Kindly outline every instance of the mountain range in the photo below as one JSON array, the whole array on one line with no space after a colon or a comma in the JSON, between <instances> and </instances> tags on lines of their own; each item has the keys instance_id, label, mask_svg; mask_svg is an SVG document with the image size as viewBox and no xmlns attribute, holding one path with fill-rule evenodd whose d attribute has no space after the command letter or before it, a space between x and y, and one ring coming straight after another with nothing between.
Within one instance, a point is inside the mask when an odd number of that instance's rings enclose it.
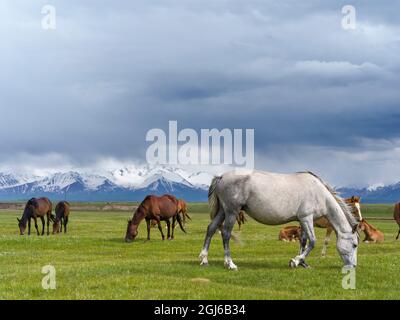
<instances>
[{"instance_id":1,"label":"mountain range","mask_svg":"<svg viewBox=\"0 0 400 320\"><path fill-rule=\"evenodd\" d=\"M0 200L7 201L25 200L32 197L46 196L54 200L66 199L73 201L139 201L149 194L159 194L170 193L180 198L184 198L188 201L207 201L208 187L212 179L213 175L205 171L189 172L179 168L164 166L153 167L147 166L138 167L128 166L116 170L97 173L90 173L82 171L68 171L52 173L40 176L23 174L7 173L0 173ZM359 195L364 203L391 203L400 201L400 182L386 186L381 184L362 188L342 187L337 189L343 197Z\"/></svg>"}]
</instances>

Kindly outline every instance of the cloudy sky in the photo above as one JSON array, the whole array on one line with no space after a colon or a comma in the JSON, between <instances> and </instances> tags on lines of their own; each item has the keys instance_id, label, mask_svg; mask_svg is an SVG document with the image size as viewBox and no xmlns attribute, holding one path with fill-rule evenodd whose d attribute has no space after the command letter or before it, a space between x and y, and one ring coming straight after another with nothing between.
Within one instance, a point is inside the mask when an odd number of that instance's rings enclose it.
<instances>
[{"instance_id":1,"label":"cloudy sky","mask_svg":"<svg viewBox=\"0 0 400 320\"><path fill-rule=\"evenodd\" d=\"M0 169L24 170L31 168L97 167L106 164L144 163L147 145L145 138L146 132L153 128L167 129L169 120L177 120L179 129L224 128L254 128L256 168L282 172L313 170L335 185L360 185L400 181L400 21L400 3L392 1L331 1L205 0L103 1L54 0L40 1L4 0L0 2L0 112ZM56 30L43 30L41 9L47 3L56 8ZM356 10L356 27L353 31L342 28L342 6L352 4Z\"/></svg>"}]
</instances>

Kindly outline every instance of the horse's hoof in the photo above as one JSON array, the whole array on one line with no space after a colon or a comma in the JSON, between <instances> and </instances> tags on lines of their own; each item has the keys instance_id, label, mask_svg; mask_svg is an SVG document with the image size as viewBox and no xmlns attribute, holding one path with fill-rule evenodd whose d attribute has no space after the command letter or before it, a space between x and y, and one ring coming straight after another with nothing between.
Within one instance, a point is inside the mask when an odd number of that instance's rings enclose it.
<instances>
[{"instance_id":1,"label":"horse's hoof","mask_svg":"<svg viewBox=\"0 0 400 320\"><path fill-rule=\"evenodd\" d=\"M297 268L298 264L298 262L296 260L292 259L291 259L289 263L289 267L293 268Z\"/></svg>"},{"instance_id":2,"label":"horse's hoof","mask_svg":"<svg viewBox=\"0 0 400 320\"><path fill-rule=\"evenodd\" d=\"M309 268L311 267L304 261L302 261L298 264L304 268L308 269Z\"/></svg>"},{"instance_id":3,"label":"horse's hoof","mask_svg":"<svg viewBox=\"0 0 400 320\"><path fill-rule=\"evenodd\" d=\"M209 265L209 263L207 262L202 262L201 261L200 266L204 267L208 267Z\"/></svg>"}]
</instances>

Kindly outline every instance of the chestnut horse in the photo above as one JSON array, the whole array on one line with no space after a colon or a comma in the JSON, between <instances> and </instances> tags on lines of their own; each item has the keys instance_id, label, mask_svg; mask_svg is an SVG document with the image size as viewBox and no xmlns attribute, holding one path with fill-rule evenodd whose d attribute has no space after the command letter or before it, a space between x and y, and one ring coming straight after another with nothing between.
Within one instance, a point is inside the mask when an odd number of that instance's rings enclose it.
<instances>
[{"instance_id":1,"label":"chestnut horse","mask_svg":"<svg viewBox=\"0 0 400 320\"><path fill-rule=\"evenodd\" d=\"M42 224L42 235L44 235L45 215L47 218L47 235L49 235L49 226L50 220L54 221L54 217L52 215L52 202L47 198L44 197L40 198L32 198L27 202L21 219L17 219L20 232L20 235L24 235L26 228L28 222L28 235L30 235L31 223L31 218L34 218L35 226L38 236L39 232L37 222L37 218L40 217Z\"/></svg>"},{"instance_id":2,"label":"chestnut horse","mask_svg":"<svg viewBox=\"0 0 400 320\"><path fill-rule=\"evenodd\" d=\"M394 212L394 216L393 216L399 227L399 229L396 239L397 241L400 235L400 202L396 204L395 203Z\"/></svg>"},{"instance_id":3,"label":"chestnut horse","mask_svg":"<svg viewBox=\"0 0 400 320\"><path fill-rule=\"evenodd\" d=\"M64 233L68 232L67 231L67 227L70 211L70 204L66 201L61 201L56 205L55 210L56 215L55 216L55 220L53 224L53 234L62 232L62 227L64 224Z\"/></svg>"},{"instance_id":4,"label":"chestnut horse","mask_svg":"<svg viewBox=\"0 0 400 320\"><path fill-rule=\"evenodd\" d=\"M280 230L280 232L278 238L281 241L289 242L293 241L300 240L301 236L301 227L299 226L287 226Z\"/></svg>"},{"instance_id":5,"label":"chestnut horse","mask_svg":"<svg viewBox=\"0 0 400 320\"><path fill-rule=\"evenodd\" d=\"M178 199L178 214L179 212L182 216L183 225L187 224L186 223L186 219L187 217L190 221L191 219L192 218L188 215L187 210L188 212L187 205L184 199Z\"/></svg>"},{"instance_id":6,"label":"chestnut horse","mask_svg":"<svg viewBox=\"0 0 400 320\"><path fill-rule=\"evenodd\" d=\"M367 243L371 242L375 243L384 241L384 234L380 231L367 222L364 218L362 220L359 226L361 231L363 231L365 235L365 239L362 241Z\"/></svg>"},{"instance_id":7,"label":"chestnut horse","mask_svg":"<svg viewBox=\"0 0 400 320\"><path fill-rule=\"evenodd\" d=\"M331 234L333 230L333 229L329 222L326 218L320 218L314 222L315 226L316 226L320 228L325 228L327 229L324 243L323 248L321 254L322 256L326 256L326 253L327 247L329 243ZM356 196L353 196L350 198L345 199L345 202L350 206L352 214L361 222L362 218L360 206L360 197Z\"/></svg>"},{"instance_id":8,"label":"chestnut horse","mask_svg":"<svg viewBox=\"0 0 400 320\"><path fill-rule=\"evenodd\" d=\"M163 240L166 239L162 230L161 221L166 221L168 229L168 239L173 239L174 235L175 220L177 220L182 231L186 233L186 232L182 225L182 220L178 212L179 208L177 198L167 194L160 197L153 195L149 195L143 200L134 213L133 218L128 221L127 229L125 239L126 242L130 242L134 240L138 233L138 227L141 221L145 218L147 225L147 240L150 240L150 236L151 220L156 220ZM172 235L170 233L170 218L173 218Z\"/></svg>"}]
</instances>

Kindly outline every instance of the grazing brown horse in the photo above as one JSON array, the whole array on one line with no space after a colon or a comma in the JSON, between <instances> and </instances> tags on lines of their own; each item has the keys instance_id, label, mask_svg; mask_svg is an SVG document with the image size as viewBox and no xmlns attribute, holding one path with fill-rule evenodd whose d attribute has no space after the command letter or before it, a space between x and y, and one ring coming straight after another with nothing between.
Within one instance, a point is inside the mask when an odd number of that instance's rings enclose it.
<instances>
[{"instance_id":1,"label":"grazing brown horse","mask_svg":"<svg viewBox=\"0 0 400 320\"><path fill-rule=\"evenodd\" d=\"M364 232L366 238L362 241L367 243L370 242L376 243L377 242L383 242L384 240L384 236L382 232L378 230L370 224L364 219L363 218L360 224L359 223L360 230Z\"/></svg>"},{"instance_id":2,"label":"grazing brown horse","mask_svg":"<svg viewBox=\"0 0 400 320\"><path fill-rule=\"evenodd\" d=\"M397 223L399 227L399 229L396 239L397 241L400 235L400 202L396 204L395 203L394 212L394 218Z\"/></svg>"},{"instance_id":3,"label":"grazing brown horse","mask_svg":"<svg viewBox=\"0 0 400 320\"><path fill-rule=\"evenodd\" d=\"M236 218L236 220L239 226L239 230L241 230L241 225L245 223L245 221L247 221L246 217L245 216L245 212L242 210L241 210Z\"/></svg>"},{"instance_id":4,"label":"grazing brown horse","mask_svg":"<svg viewBox=\"0 0 400 320\"><path fill-rule=\"evenodd\" d=\"M301 227L299 226L288 226L280 230L280 232L278 238L280 241L284 241L286 242L291 241L295 241L300 239L301 235Z\"/></svg>"},{"instance_id":5,"label":"grazing brown horse","mask_svg":"<svg viewBox=\"0 0 400 320\"><path fill-rule=\"evenodd\" d=\"M326 252L328 244L330 240L331 232L332 234L333 229L329 222L326 218L323 217L313 222L316 226L320 228L326 228L327 230L325 238L324 244L321 255L326 257ZM353 196L350 198L345 199L345 202L350 206L352 214L356 217L358 221L361 221L362 219L361 211L360 206L360 197L356 196Z\"/></svg>"},{"instance_id":6,"label":"grazing brown horse","mask_svg":"<svg viewBox=\"0 0 400 320\"><path fill-rule=\"evenodd\" d=\"M153 195L148 195L141 203L136 210L132 219L128 221L127 229L125 239L126 242L130 242L134 240L138 233L138 227L141 221L145 218L147 225L147 240L150 240L150 236L151 220L156 220L163 240L166 239L162 230L161 221L166 221L168 228L168 239L173 239L174 235L175 219L177 220L182 231L186 233L186 232L182 225L182 220L178 212L178 202L177 198L171 195L164 195L160 197ZM170 233L170 218L174 218L172 228L172 236Z\"/></svg>"},{"instance_id":7,"label":"grazing brown horse","mask_svg":"<svg viewBox=\"0 0 400 320\"><path fill-rule=\"evenodd\" d=\"M28 222L28 235L30 235L31 223L31 219L34 218L35 226L38 236L39 232L37 222L38 216L42 222L42 235L44 235L45 215L47 218L47 235L49 235L49 226L50 220L54 221L54 217L52 215L52 202L47 198L43 197L41 198L32 198L27 202L21 219L17 219L20 232L20 235L24 235L26 228Z\"/></svg>"},{"instance_id":8,"label":"grazing brown horse","mask_svg":"<svg viewBox=\"0 0 400 320\"><path fill-rule=\"evenodd\" d=\"M68 232L67 231L67 227L70 211L70 204L66 201L61 201L56 205L55 210L56 215L55 216L55 220L53 224L53 234L62 232L62 227L64 224L64 233Z\"/></svg>"},{"instance_id":9,"label":"grazing brown horse","mask_svg":"<svg viewBox=\"0 0 400 320\"><path fill-rule=\"evenodd\" d=\"M186 223L186 218L189 218L187 219L192 220L190 216L188 215L187 210L188 212L186 201L182 199L178 199L178 213L182 215L181 219L182 217L183 225L187 224Z\"/></svg>"}]
</instances>

